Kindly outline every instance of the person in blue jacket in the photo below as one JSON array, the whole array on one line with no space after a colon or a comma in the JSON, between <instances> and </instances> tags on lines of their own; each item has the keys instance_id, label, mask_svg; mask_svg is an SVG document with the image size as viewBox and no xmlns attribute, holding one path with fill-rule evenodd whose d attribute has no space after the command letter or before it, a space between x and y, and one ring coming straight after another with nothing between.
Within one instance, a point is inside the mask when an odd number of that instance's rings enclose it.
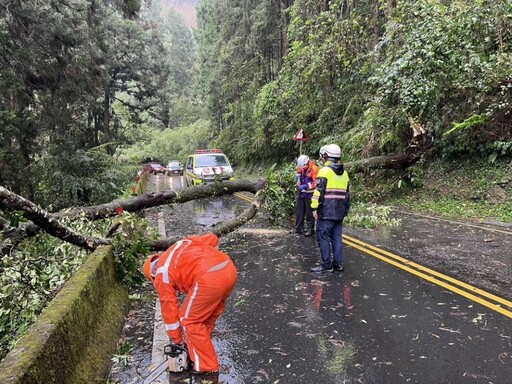
<instances>
[{"instance_id":1,"label":"person in blue jacket","mask_svg":"<svg viewBox=\"0 0 512 384\"><path fill-rule=\"evenodd\" d=\"M306 236L311 236L314 234L315 222L311 205L311 200L316 184L317 176L319 169L315 162L305 155L300 155L297 161L296 188L298 192L295 205L296 209L295 232L298 234L303 234ZM306 229L304 232L304 221L306 221Z\"/></svg>"}]
</instances>

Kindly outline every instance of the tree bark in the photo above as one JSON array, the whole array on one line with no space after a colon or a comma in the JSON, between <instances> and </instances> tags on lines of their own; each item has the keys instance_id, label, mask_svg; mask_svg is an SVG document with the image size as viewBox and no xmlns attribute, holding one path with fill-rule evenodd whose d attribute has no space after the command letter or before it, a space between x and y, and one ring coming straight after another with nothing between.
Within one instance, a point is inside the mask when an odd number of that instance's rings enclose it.
<instances>
[{"instance_id":1,"label":"tree bark","mask_svg":"<svg viewBox=\"0 0 512 384\"><path fill-rule=\"evenodd\" d=\"M352 162L348 162L344 164L347 170L354 173L364 172L370 169L387 169L404 170L417 162L422 158L423 154L431 148L433 141L431 137L425 134L422 130L413 131L413 136L405 153L393 155L377 156Z\"/></svg>"},{"instance_id":2,"label":"tree bark","mask_svg":"<svg viewBox=\"0 0 512 384\"><path fill-rule=\"evenodd\" d=\"M0 208L6 211L21 210L25 218L32 221L32 224L25 226L22 230L6 232L6 237L10 238L10 244L2 244L2 254L7 253L13 246L14 242L18 242L31 234L36 234L41 229L53 236L70 243L94 251L98 246L111 243L109 239L94 238L81 235L70 228L60 223L58 219L64 217L82 215L90 220L94 220L111 217L118 215L117 209L122 208L123 211L135 212L148 208L173 203L183 203L188 201L211 196L218 196L243 191L255 192L255 197L250 207L234 219L218 226L213 232L220 236L232 231L252 218L261 206L265 198L264 189L266 185L266 181L262 179L253 181L245 180L232 181L210 185L193 186L178 192L171 190L159 193L152 193L124 200L119 200L106 204L90 207L68 209L53 215L40 208L31 202L0 186ZM154 250L164 250L177 239L167 239L154 242L150 247ZM0 230L7 230L9 223L5 219L0 218Z\"/></svg>"},{"instance_id":3,"label":"tree bark","mask_svg":"<svg viewBox=\"0 0 512 384\"><path fill-rule=\"evenodd\" d=\"M115 216L118 214L116 209L121 208L125 211L134 212L153 207L175 203L183 203L200 198L230 194L237 192L244 191L255 193L260 189L264 188L266 181L262 179L260 180L243 180L229 181L217 184L193 186L179 191L169 190L162 192L145 194L140 196L121 200L116 200L112 202L100 205L88 207L80 207L68 209L59 212L56 217L71 217L79 215L83 215L90 220L96 220Z\"/></svg>"},{"instance_id":4,"label":"tree bark","mask_svg":"<svg viewBox=\"0 0 512 384\"><path fill-rule=\"evenodd\" d=\"M0 209L7 211L18 210L22 211L25 218L33 222L16 229L9 229L8 221L0 217L0 231L5 231L4 236L9 241L0 248L3 255L23 239L37 234L41 228L50 234L63 240L88 249L94 249L100 245L109 243L109 239L88 238L59 223L57 219L81 215L90 220L104 219L118 215L118 209L130 212L136 212L148 208L175 203L184 203L188 201L211 196L219 196L236 192L247 191L256 194L255 198L251 207L232 221L224 223L216 228L213 232L219 235L226 234L252 218L263 202L266 179L258 180L240 180L208 185L193 186L179 191L170 190L156 193L152 193L95 206L66 209L54 214L46 212L29 201L0 186ZM345 168L350 172L357 173L366 171L370 169L387 169L404 170L419 161L424 153L431 147L432 143L431 139L423 133L415 136L405 154L378 156L352 162L345 163ZM177 239L168 239L158 241L153 244L153 249L158 250L165 249Z\"/></svg>"},{"instance_id":5,"label":"tree bark","mask_svg":"<svg viewBox=\"0 0 512 384\"><path fill-rule=\"evenodd\" d=\"M265 189L260 189L255 195L249 207L245 209L242 213L233 219L222 223L215 227L211 232L220 237L233 231L247 222L252 219L264 203L266 196ZM177 241L181 239L181 237L173 237L171 238L154 241L151 246L152 250L157 251L163 251L165 250Z\"/></svg>"},{"instance_id":6,"label":"tree bark","mask_svg":"<svg viewBox=\"0 0 512 384\"><path fill-rule=\"evenodd\" d=\"M24 198L0 186L0 208L7 210L18 210L22 211L24 217L45 230L49 234L62 240L90 250L94 250L100 245L108 243L102 239L90 238L76 232L72 229L58 222L56 218L46 211Z\"/></svg>"}]
</instances>

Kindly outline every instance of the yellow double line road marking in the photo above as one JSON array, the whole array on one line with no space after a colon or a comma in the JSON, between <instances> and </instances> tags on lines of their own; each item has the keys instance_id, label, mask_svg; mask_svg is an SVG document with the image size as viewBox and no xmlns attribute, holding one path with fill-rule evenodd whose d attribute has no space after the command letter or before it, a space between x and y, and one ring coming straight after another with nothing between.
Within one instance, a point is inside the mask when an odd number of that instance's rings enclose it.
<instances>
[{"instance_id":1,"label":"yellow double line road marking","mask_svg":"<svg viewBox=\"0 0 512 384\"><path fill-rule=\"evenodd\" d=\"M443 274L384 250L347 235L343 235L344 243L367 254L421 278L458 294L504 315L512 319L512 302L451 277ZM233 194L239 198L248 202L252 202L251 198L239 192Z\"/></svg>"},{"instance_id":2,"label":"yellow double line road marking","mask_svg":"<svg viewBox=\"0 0 512 384\"><path fill-rule=\"evenodd\" d=\"M383 261L446 289L456 293L506 316L512 319L512 302L468 284L430 269L419 264L415 263L357 239L343 234L344 244L352 247Z\"/></svg>"},{"instance_id":3,"label":"yellow double line road marking","mask_svg":"<svg viewBox=\"0 0 512 384\"><path fill-rule=\"evenodd\" d=\"M238 192L234 192L233 195L237 197L250 203L252 203L253 199L243 194Z\"/></svg>"}]
</instances>

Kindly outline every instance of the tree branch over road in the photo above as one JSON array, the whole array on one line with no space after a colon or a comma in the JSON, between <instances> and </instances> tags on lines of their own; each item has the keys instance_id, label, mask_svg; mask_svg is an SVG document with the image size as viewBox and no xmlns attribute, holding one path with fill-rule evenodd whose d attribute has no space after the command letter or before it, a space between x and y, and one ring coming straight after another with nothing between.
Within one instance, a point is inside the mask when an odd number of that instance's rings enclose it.
<instances>
[{"instance_id":1,"label":"tree branch over road","mask_svg":"<svg viewBox=\"0 0 512 384\"><path fill-rule=\"evenodd\" d=\"M252 218L263 204L265 197L264 189L267 181L261 179L256 181L244 180L232 181L216 184L195 186L178 191L170 190L158 193L152 193L95 206L67 209L54 214L49 213L31 202L0 186L0 209L7 211L21 211L25 219L33 221L20 230L9 231L5 236L11 239L11 246L5 245L1 246L3 252L12 247L12 242L27 236L28 232L35 234L41 229L55 237L83 248L94 250L100 245L109 244L110 239L91 238L78 233L59 222L60 218L81 216L91 220L95 220L118 216L117 209L122 208L123 211L136 212L149 208L174 203L183 203L196 199L245 191L254 193L255 197L250 206L234 219L224 223L213 230L219 236L232 231ZM150 247L155 250L163 250L176 241L174 238L155 241ZM0 230L8 229L8 221L0 217Z\"/></svg>"},{"instance_id":2,"label":"tree branch over road","mask_svg":"<svg viewBox=\"0 0 512 384\"><path fill-rule=\"evenodd\" d=\"M32 222L15 229L9 227L9 222L0 216L0 231L5 231L4 236L9 242L2 245L1 250L4 254L25 238L35 235L42 229L51 235L71 243L91 250L102 244L109 244L111 240L86 237L61 224L58 220L65 217L84 217L89 220L97 220L118 216L118 209L129 212L137 212L149 208L168 204L181 203L197 199L245 191L250 192L256 195L251 206L238 217L217 227L214 231L218 236L229 233L249 220L264 203L266 180L239 180L209 185L194 186L177 191L173 190L151 193L94 206L69 208L54 214L49 213L25 199L0 186L0 209L7 211L22 211L24 217ZM415 136L404 154L371 157L357 161L344 163L346 168L349 172L357 173L366 171L370 169L388 169L403 170L416 163L432 145L432 139L422 133ZM152 246L154 250L164 250L176 239L165 239L154 242Z\"/></svg>"}]
</instances>

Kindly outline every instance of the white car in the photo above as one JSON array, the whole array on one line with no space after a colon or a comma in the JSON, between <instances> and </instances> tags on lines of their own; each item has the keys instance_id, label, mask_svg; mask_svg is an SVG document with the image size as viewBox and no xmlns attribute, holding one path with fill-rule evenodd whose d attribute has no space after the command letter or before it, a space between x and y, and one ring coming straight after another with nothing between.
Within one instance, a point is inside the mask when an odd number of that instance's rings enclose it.
<instances>
[{"instance_id":1,"label":"white car","mask_svg":"<svg viewBox=\"0 0 512 384\"><path fill-rule=\"evenodd\" d=\"M197 150L195 154L188 156L185 168L186 182L186 186L212 183L217 180L221 181L234 180L233 171L231 164L225 154L220 149L212 149L210 150Z\"/></svg>"}]
</instances>

